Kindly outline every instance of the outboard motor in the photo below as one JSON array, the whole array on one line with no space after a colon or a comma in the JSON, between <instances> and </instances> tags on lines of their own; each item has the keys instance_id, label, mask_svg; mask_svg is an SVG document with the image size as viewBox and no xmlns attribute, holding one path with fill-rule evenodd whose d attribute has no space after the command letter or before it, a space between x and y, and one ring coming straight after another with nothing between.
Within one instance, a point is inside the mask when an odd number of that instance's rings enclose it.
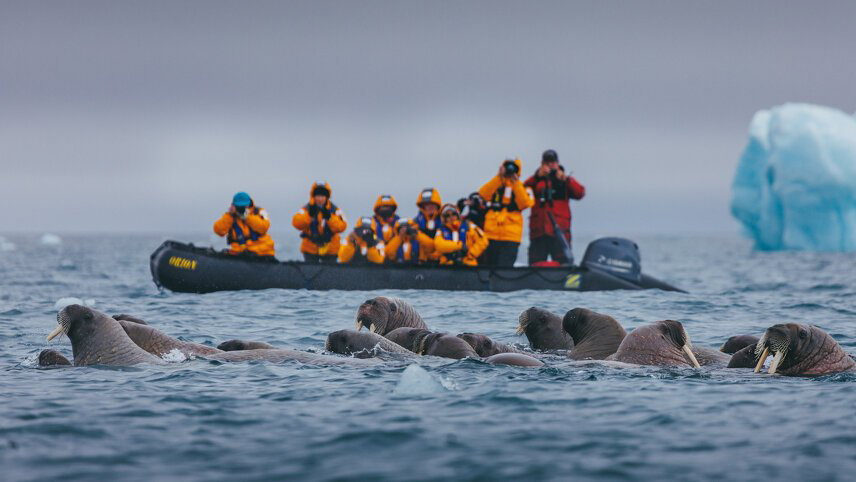
<instances>
[{"instance_id":1,"label":"outboard motor","mask_svg":"<svg viewBox=\"0 0 856 482\"><path fill-rule=\"evenodd\" d=\"M580 266L597 269L619 278L638 284L641 280L641 258L637 244L629 239L614 237L596 239L588 245Z\"/></svg>"}]
</instances>

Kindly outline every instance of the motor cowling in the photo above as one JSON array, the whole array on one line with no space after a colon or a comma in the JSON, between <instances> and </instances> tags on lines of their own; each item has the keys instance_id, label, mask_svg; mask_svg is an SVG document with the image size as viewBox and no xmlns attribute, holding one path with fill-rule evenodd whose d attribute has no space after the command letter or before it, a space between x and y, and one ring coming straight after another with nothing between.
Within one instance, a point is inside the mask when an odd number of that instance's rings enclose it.
<instances>
[{"instance_id":1,"label":"motor cowling","mask_svg":"<svg viewBox=\"0 0 856 482\"><path fill-rule=\"evenodd\" d=\"M622 279L635 283L639 283L641 279L641 258L637 244L629 239L614 237L608 237L595 240L588 245L581 262L581 266L600 270Z\"/></svg>"}]
</instances>

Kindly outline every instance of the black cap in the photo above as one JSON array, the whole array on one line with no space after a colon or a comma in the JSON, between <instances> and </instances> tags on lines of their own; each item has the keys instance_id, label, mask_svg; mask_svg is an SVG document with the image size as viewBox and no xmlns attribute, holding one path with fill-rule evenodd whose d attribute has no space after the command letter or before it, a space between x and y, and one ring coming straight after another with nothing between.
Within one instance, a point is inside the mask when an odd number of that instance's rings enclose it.
<instances>
[{"instance_id":1,"label":"black cap","mask_svg":"<svg viewBox=\"0 0 856 482\"><path fill-rule=\"evenodd\" d=\"M542 155L542 163L558 162L559 158L557 153L555 150L549 149L544 151Z\"/></svg>"},{"instance_id":2,"label":"black cap","mask_svg":"<svg viewBox=\"0 0 856 482\"><path fill-rule=\"evenodd\" d=\"M312 193L313 196L318 195L323 195L329 198L330 194L329 190L323 185L317 185L314 189Z\"/></svg>"}]
</instances>

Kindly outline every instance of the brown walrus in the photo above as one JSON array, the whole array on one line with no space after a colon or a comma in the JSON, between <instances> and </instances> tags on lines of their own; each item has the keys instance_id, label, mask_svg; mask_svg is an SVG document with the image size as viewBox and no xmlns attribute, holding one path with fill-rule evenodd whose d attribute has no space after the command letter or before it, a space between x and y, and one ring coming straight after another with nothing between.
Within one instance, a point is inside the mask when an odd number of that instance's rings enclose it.
<instances>
[{"instance_id":1,"label":"brown walrus","mask_svg":"<svg viewBox=\"0 0 856 482\"><path fill-rule=\"evenodd\" d=\"M673 320L665 320L636 328L625 337L615 353L606 359L609 360L640 365L669 366L692 366L699 368L700 366L693 353L689 337L680 322Z\"/></svg>"},{"instance_id":2,"label":"brown walrus","mask_svg":"<svg viewBox=\"0 0 856 482\"><path fill-rule=\"evenodd\" d=\"M527 353L510 345L494 341L489 337L483 334L463 333L456 336L467 342L475 351L480 357L489 357L501 353L521 353L525 354Z\"/></svg>"},{"instance_id":3,"label":"brown walrus","mask_svg":"<svg viewBox=\"0 0 856 482\"><path fill-rule=\"evenodd\" d=\"M118 322L132 341L138 346L149 353L159 357L162 357L176 350L180 352L186 357L209 355L222 352L219 349L201 344L189 342L185 342L169 336L162 332L148 325L130 321L123 320Z\"/></svg>"},{"instance_id":4,"label":"brown walrus","mask_svg":"<svg viewBox=\"0 0 856 482\"><path fill-rule=\"evenodd\" d=\"M692 345L692 351L698 363L702 366L709 366L726 367L732 357L731 356L713 348L701 347Z\"/></svg>"},{"instance_id":5,"label":"brown walrus","mask_svg":"<svg viewBox=\"0 0 856 482\"><path fill-rule=\"evenodd\" d=\"M536 358L527 354L519 353L504 352L487 357L485 361L492 364L517 366L526 367L539 367L544 366L544 363Z\"/></svg>"},{"instance_id":6,"label":"brown walrus","mask_svg":"<svg viewBox=\"0 0 856 482\"><path fill-rule=\"evenodd\" d=\"M731 337L720 347L720 351L727 354L732 355L748 346L755 346L759 340L758 336L748 335L736 335Z\"/></svg>"},{"instance_id":7,"label":"brown walrus","mask_svg":"<svg viewBox=\"0 0 856 482\"><path fill-rule=\"evenodd\" d=\"M325 350L339 354L350 355L362 353L373 354L378 351L382 351L392 353L404 353L413 355L413 352L394 342L375 333L350 330L338 330L329 334L325 344Z\"/></svg>"},{"instance_id":8,"label":"brown walrus","mask_svg":"<svg viewBox=\"0 0 856 482\"><path fill-rule=\"evenodd\" d=\"M619 346L627 334L623 327L613 317L583 308L577 307L567 312L562 321L563 330L568 333L573 340L573 347L569 354L570 358L576 360L602 360L616 352Z\"/></svg>"},{"instance_id":9,"label":"brown walrus","mask_svg":"<svg viewBox=\"0 0 856 482\"><path fill-rule=\"evenodd\" d=\"M380 296L366 301L359 307L356 316L355 327L358 332L364 326L371 331L383 336L397 328L406 327L424 329L428 329L422 318L410 304L400 298L391 298Z\"/></svg>"},{"instance_id":10,"label":"brown walrus","mask_svg":"<svg viewBox=\"0 0 856 482\"><path fill-rule=\"evenodd\" d=\"M38 359L38 366L42 367L63 366L70 366L71 364L67 358L58 351L53 349L45 349L40 352Z\"/></svg>"},{"instance_id":11,"label":"brown walrus","mask_svg":"<svg viewBox=\"0 0 856 482\"><path fill-rule=\"evenodd\" d=\"M754 372L759 372L768 356L774 356L767 373L794 376L815 376L856 370L856 363L829 334L817 326L792 323L774 325L767 329L756 345L756 352L760 354Z\"/></svg>"},{"instance_id":12,"label":"brown walrus","mask_svg":"<svg viewBox=\"0 0 856 482\"><path fill-rule=\"evenodd\" d=\"M233 339L220 343L216 348L222 351L235 351L259 349L275 349L276 347L264 342Z\"/></svg>"},{"instance_id":13,"label":"brown walrus","mask_svg":"<svg viewBox=\"0 0 856 482\"><path fill-rule=\"evenodd\" d=\"M546 310L535 307L531 307L520 314L518 320L517 335L525 334L532 349L539 350L568 350L574 347L574 341L562 327L562 319L557 315Z\"/></svg>"},{"instance_id":14,"label":"brown walrus","mask_svg":"<svg viewBox=\"0 0 856 482\"><path fill-rule=\"evenodd\" d=\"M744 347L733 354L728 363L727 368L752 368L756 366L758 356L755 351L756 349L756 345L750 345Z\"/></svg>"},{"instance_id":15,"label":"brown walrus","mask_svg":"<svg viewBox=\"0 0 856 482\"><path fill-rule=\"evenodd\" d=\"M413 352L420 355L435 356L456 359L469 358L480 358L474 349L465 341L455 336L444 333L435 333L425 329L405 328L396 329L386 335L388 339Z\"/></svg>"},{"instance_id":16,"label":"brown walrus","mask_svg":"<svg viewBox=\"0 0 856 482\"><path fill-rule=\"evenodd\" d=\"M62 334L66 334L72 343L74 366L100 365L119 366L125 366L143 363L151 363L156 364L165 363L162 359L151 354L136 345L126 333L120 322L105 314L90 308L75 304L63 308L57 315L58 326L48 335L48 341Z\"/></svg>"}]
</instances>

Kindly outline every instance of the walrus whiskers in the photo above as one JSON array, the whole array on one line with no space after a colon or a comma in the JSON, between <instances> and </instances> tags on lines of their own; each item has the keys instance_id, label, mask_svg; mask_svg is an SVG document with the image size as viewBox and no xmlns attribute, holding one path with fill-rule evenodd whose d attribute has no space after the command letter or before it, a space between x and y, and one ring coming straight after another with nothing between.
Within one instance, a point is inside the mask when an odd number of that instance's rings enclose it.
<instances>
[{"instance_id":1,"label":"walrus whiskers","mask_svg":"<svg viewBox=\"0 0 856 482\"><path fill-rule=\"evenodd\" d=\"M47 337L47 341L49 342L53 339L62 334L67 334L70 324L69 320L65 316L61 316L61 312L57 312L57 321L58 325Z\"/></svg>"},{"instance_id":2,"label":"walrus whiskers","mask_svg":"<svg viewBox=\"0 0 856 482\"><path fill-rule=\"evenodd\" d=\"M527 327L529 323L529 317L528 310L522 312L519 316L518 321L518 326L515 332L517 336L524 334Z\"/></svg>"}]
</instances>

